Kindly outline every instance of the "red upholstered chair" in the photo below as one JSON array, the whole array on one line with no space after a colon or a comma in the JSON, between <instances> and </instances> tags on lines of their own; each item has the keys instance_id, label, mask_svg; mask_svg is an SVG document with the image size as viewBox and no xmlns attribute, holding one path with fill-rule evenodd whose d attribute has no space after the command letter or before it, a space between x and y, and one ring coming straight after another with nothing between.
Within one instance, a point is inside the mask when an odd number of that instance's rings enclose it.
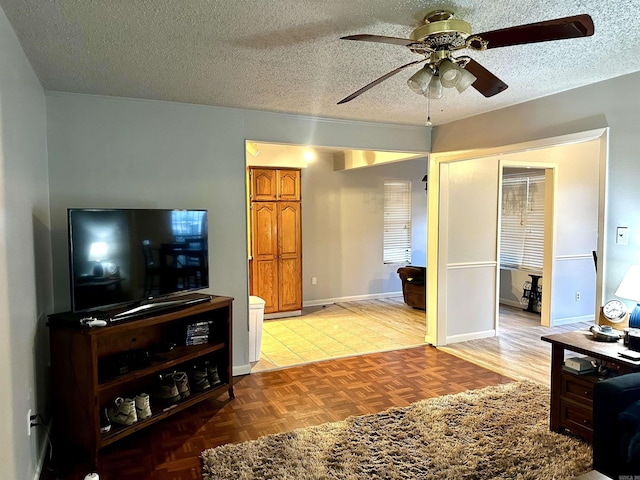
<instances>
[{"instance_id":1,"label":"red upholstered chair","mask_svg":"<svg viewBox=\"0 0 640 480\"><path fill-rule=\"evenodd\" d=\"M397 272L402 282L402 285L404 301L407 305L424 310L426 309L426 267L405 266L398 269Z\"/></svg>"}]
</instances>

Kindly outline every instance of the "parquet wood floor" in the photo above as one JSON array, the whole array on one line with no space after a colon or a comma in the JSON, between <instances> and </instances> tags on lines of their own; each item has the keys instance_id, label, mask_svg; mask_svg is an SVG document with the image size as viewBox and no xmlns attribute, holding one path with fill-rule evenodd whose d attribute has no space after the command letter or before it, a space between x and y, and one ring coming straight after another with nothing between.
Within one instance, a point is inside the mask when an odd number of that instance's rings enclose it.
<instances>
[{"instance_id":1,"label":"parquet wood floor","mask_svg":"<svg viewBox=\"0 0 640 480\"><path fill-rule=\"evenodd\" d=\"M257 373L235 379L235 400L229 401L224 397L203 403L101 450L99 472L101 480L184 480L201 478L200 454L204 449L227 443L251 440L267 434L288 431L296 428L341 420L348 416L375 413L393 406L404 406L421 399L509 382L509 378L429 346L332 360L285 369ZM43 474L40 480L63 479L83 479L88 467L80 464L64 475Z\"/></svg>"}]
</instances>

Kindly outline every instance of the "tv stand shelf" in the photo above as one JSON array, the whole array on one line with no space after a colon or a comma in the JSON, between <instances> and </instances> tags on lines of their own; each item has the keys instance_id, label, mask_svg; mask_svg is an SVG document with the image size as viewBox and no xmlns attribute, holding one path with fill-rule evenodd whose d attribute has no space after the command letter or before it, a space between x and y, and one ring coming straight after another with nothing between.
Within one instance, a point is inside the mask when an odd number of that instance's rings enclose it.
<instances>
[{"instance_id":1,"label":"tv stand shelf","mask_svg":"<svg viewBox=\"0 0 640 480\"><path fill-rule=\"evenodd\" d=\"M125 426L113 425L111 431L101 435L100 444L99 449L113 443L120 439L160 421L170 416L209 398L215 398L221 394L224 390L229 388L228 383L223 383L204 392L196 393L192 393L189 397L170 407L166 407L157 409L152 409L152 416L131 426Z\"/></svg>"},{"instance_id":2,"label":"tv stand shelf","mask_svg":"<svg viewBox=\"0 0 640 480\"><path fill-rule=\"evenodd\" d=\"M150 366L139 369L130 371L124 375L112 376L99 381L98 390L106 390L123 383L127 383L136 378L140 379L148 376L152 374L162 372L184 363L197 359L202 356L224 349L226 345L223 343L192 346L185 346L177 347L170 352L163 353L158 356L163 358L152 359Z\"/></svg>"},{"instance_id":3,"label":"tv stand shelf","mask_svg":"<svg viewBox=\"0 0 640 480\"><path fill-rule=\"evenodd\" d=\"M230 399L234 399L232 373L232 297L215 296L206 302L189 304L181 308L158 312L149 312L146 316L112 323L104 327L83 327L68 321L69 312L53 315L49 319L52 383L53 387L54 441L66 446L80 447L88 453L94 467L98 470L98 452L102 448L203 401L219 397L226 389ZM217 366L221 383L200 392L190 387L190 395L171 405L165 405L153 399L160 375L175 371L188 371L195 364L201 365L206 361ZM117 397L132 398L141 393L150 394L152 415L128 427L113 423L110 432L100 433L100 417L104 409L115 406L114 402ZM209 322L208 344L186 345L186 334L188 325L200 322ZM167 342L177 344L170 351L161 351L157 348ZM145 360L141 365L132 360L142 353ZM123 358L128 369L117 370L113 365L122 365ZM68 412L73 412L73 421L69 421Z\"/></svg>"}]
</instances>

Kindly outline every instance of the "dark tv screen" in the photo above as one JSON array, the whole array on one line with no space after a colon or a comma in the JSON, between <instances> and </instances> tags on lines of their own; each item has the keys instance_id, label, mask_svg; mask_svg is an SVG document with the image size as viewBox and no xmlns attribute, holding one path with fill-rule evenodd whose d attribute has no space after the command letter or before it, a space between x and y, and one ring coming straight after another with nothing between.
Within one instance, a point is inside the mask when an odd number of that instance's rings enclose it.
<instances>
[{"instance_id":1,"label":"dark tv screen","mask_svg":"<svg viewBox=\"0 0 640 480\"><path fill-rule=\"evenodd\" d=\"M207 210L133 209L68 209L68 223L71 294L71 303L73 312L97 310L124 305L135 305L145 301L209 287Z\"/></svg>"}]
</instances>

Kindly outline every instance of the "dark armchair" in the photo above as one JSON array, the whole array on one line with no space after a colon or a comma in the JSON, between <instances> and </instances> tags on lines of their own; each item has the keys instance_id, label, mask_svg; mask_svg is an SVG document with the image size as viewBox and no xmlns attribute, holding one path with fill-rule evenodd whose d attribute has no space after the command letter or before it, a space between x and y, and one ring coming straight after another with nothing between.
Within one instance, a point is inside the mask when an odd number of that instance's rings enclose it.
<instances>
[{"instance_id":1,"label":"dark armchair","mask_svg":"<svg viewBox=\"0 0 640 480\"><path fill-rule=\"evenodd\" d=\"M407 305L424 310L426 309L426 267L405 266L398 269L397 272L402 282L402 286L404 301Z\"/></svg>"},{"instance_id":2,"label":"dark armchair","mask_svg":"<svg viewBox=\"0 0 640 480\"><path fill-rule=\"evenodd\" d=\"M594 387L593 410L593 469L614 479L622 478L629 475L640 475L640 373L631 373L598 382Z\"/></svg>"}]
</instances>

